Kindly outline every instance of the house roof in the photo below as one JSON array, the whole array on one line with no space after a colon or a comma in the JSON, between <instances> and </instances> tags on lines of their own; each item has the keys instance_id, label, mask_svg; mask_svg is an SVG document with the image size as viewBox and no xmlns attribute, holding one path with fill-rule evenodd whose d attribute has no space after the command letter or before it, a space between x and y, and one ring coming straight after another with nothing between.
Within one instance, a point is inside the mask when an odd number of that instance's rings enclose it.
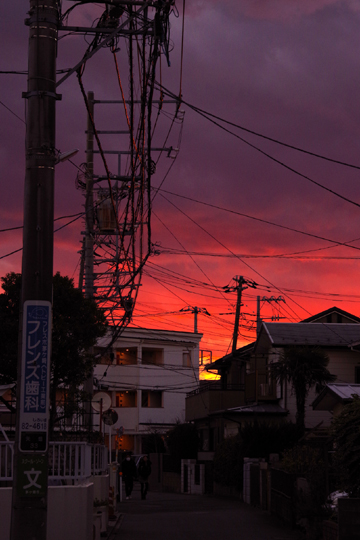
<instances>
[{"instance_id":1,"label":"house roof","mask_svg":"<svg viewBox=\"0 0 360 540\"><path fill-rule=\"evenodd\" d=\"M360 323L360 318L354 315L353 314L335 306L333 306L333 307L321 312L314 315L301 321L301 322L312 323L310 322L315 322L325 317L330 316L334 314L339 315L343 318L348 319L354 322L355 323Z\"/></svg>"},{"instance_id":2,"label":"house roof","mask_svg":"<svg viewBox=\"0 0 360 540\"><path fill-rule=\"evenodd\" d=\"M244 405L239 407L231 408L226 410L226 413L230 414L243 415L287 415L288 411L276 403L254 403L252 404Z\"/></svg>"},{"instance_id":3,"label":"house roof","mask_svg":"<svg viewBox=\"0 0 360 540\"><path fill-rule=\"evenodd\" d=\"M334 407L334 406L340 402L345 403L350 401L353 399L353 395L357 395L360 396L360 384L333 383L329 383L322 391L317 397L312 404L314 410L322 410L331 411Z\"/></svg>"},{"instance_id":4,"label":"house roof","mask_svg":"<svg viewBox=\"0 0 360 540\"><path fill-rule=\"evenodd\" d=\"M350 346L360 340L360 324L345 324L341 323L337 324L331 323L327 324L323 323L263 323L258 341L260 341L262 336L266 335L272 346L301 345L310 345L314 346L318 345L331 347L332 346Z\"/></svg>"},{"instance_id":5,"label":"house roof","mask_svg":"<svg viewBox=\"0 0 360 540\"><path fill-rule=\"evenodd\" d=\"M135 342L143 341L147 344L154 343L169 345L177 345L182 344L192 346L198 345L202 338L203 334L198 333L170 330L126 327L113 343L113 347L119 347L124 342L134 341ZM109 327L105 336L98 339L97 344L98 347L107 347L112 338L113 327Z\"/></svg>"},{"instance_id":6,"label":"house roof","mask_svg":"<svg viewBox=\"0 0 360 540\"><path fill-rule=\"evenodd\" d=\"M206 371L215 369L218 370L222 369L222 368L230 365L235 360L239 360L246 361L246 358L252 354L254 348L255 342L250 343L238 349L233 353L228 354L205 366Z\"/></svg>"}]
</instances>

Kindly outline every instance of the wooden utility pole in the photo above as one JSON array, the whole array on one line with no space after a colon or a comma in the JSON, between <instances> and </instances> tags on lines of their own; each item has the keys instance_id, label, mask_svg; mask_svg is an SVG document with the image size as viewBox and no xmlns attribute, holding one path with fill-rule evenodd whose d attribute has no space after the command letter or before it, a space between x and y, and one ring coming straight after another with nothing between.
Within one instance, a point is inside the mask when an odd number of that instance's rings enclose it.
<instances>
[{"instance_id":1,"label":"wooden utility pole","mask_svg":"<svg viewBox=\"0 0 360 540\"><path fill-rule=\"evenodd\" d=\"M29 28L28 87L23 96L27 101L26 136L26 172L25 176L22 287L20 315L17 391L17 414L15 444L11 527L10 540L46 540L48 475L49 391L50 367L53 255L54 185L54 167L56 162L55 139L55 105L60 96L56 94L56 63L59 10L58 0L49 0L45 3L40 3L36 0L30 0L29 18L25 21Z\"/></svg>"}]
</instances>

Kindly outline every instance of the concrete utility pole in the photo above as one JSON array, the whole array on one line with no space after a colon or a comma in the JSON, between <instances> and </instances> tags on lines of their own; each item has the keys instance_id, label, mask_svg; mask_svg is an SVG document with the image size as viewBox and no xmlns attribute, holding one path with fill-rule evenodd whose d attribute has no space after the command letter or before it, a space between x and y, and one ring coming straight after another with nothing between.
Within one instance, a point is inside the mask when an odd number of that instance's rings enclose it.
<instances>
[{"instance_id":1,"label":"concrete utility pole","mask_svg":"<svg viewBox=\"0 0 360 540\"><path fill-rule=\"evenodd\" d=\"M239 330L239 326L241 306L242 291L248 288L257 288L257 283L252 280L246 279L241 276L236 276L232 279L235 281L236 285L231 287L229 286L223 287L226 293L237 291L237 299L235 315L234 331L233 332L232 355L236 352L238 334Z\"/></svg>"},{"instance_id":2,"label":"concrete utility pole","mask_svg":"<svg viewBox=\"0 0 360 540\"><path fill-rule=\"evenodd\" d=\"M87 135L86 158L86 188L85 211L85 234L83 246L84 251L83 256L84 264L85 298L94 299L94 206L93 187L94 181L93 177L94 169L94 152L94 135L92 123L89 114L87 120ZM84 391L88 393L88 398L85 404L86 422L89 431L93 428L93 420L91 404L91 400L93 393L93 367L90 374L84 385ZM87 96L90 116L94 119L94 93L89 91ZM94 350L92 346L88 353L93 354Z\"/></svg>"},{"instance_id":3,"label":"concrete utility pole","mask_svg":"<svg viewBox=\"0 0 360 540\"><path fill-rule=\"evenodd\" d=\"M194 333L198 333L198 313L202 313L208 315L206 316L210 316L210 313L204 308L194 307L188 306L187 308L183 308L179 311L182 312L190 312L194 314Z\"/></svg>"},{"instance_id":4,"label":"concrete utility pole","mask_svg":"<svg viewBox=\"0 0 360 540\"><path fill-rule=\"evenodd\" d=\"M49 391L50 365L53 257L54 183L54 168L56 160L55 143L55 105L60 96L56 94L56 61L59 12L58 0L47 0L46 4L30 0L29 18L25 21L29 28L28 89L23 95L27 101L26 136L26 173L25 177L22 286L20 313L19 346L17 392L17 412L14 460L13 490L10 540L46 540L48 475Z\"/></svg>"},{"instance_id":5,"label":"concrete utility pole","mask_svg":"<svg viewBox=\"0 0 360 540\"><path fill-rule=\"evenodd\" d=\"M237 284L236 288L237 292L237 301L235 315L235 319L233 337L232 351L233 355L236 351L239 326L241 303L242 291L248 287L242 287L245 282L243 276L237 276L233 279Z\"/></svg>"},{"instance_id":6,"label":"concrete utility pole","mask_svg":"<svg viewBox=\"0 0 360 540\"><path fill-rule=\"evenodd\" d=\"M94 232L94 222L93 179L94 164L93 162L94 156L93 152L94 148L94 136L92 123L88 114L87 123L87 138L86 161L86 191L85 214L85 219L86 227L85 231L84 250L85 297L93 299L94 293L94 266L93 262L94 258L93 252L94 244L93 240ZM87 96L89 108L89 112L92 118L94 118L94 93L89 91Z\"/></svg>"},{"instance_id":7,"label":"concrete utility pole","mask_svg":"<svg viewBox=\"0 0 360 540\"><path fill-rule=\"evenodd\" d=\"M263 320L260 315L260 296L257 296L257 335L259 334L261 326ZM269 303L276 302L274 303L284 302L285 304L285 299L281 296L277 297L277 298L273 296L269 297L263 296L262 299L263 302L267 302ZM279 320L279 316L276 317L278 318L271 317L271 320ZM269 319L268 316L267 319Z\"/></svg>"}]
</instances>

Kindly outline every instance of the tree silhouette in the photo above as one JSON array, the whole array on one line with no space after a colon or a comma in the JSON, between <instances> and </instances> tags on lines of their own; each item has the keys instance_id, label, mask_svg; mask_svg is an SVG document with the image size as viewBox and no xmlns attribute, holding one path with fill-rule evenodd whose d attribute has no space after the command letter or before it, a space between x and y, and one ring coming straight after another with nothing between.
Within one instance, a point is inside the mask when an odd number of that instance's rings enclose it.
<instances>
[{"instance_id":1,"label":"tree silhouette","mask_svg":"<svg viewBox=\"0 0 360 540\"><path fill-rule=\"evenodd\" d=\"M336 376L330 373L327 368L329 361L328 357L319 347L301 346L292 346L284 350L278 361L271 364L270 369L271 376L278 382L286 381L290 383L296 399L296 424L301 434L305 429L305 406L307 397L310 389L315 387L317 392L321 391L325 384L332 382L336 379Z\"/></svg>"},{"instance_id":2,"label":"tree silhouette","mask_svg":"<svg viewBox=\"0 0 360 540\"><path fill-rule=\"evenodd\" d=\"M56 407L56 391L60 388L68 388L73 394L75 389L79 387L90 374L95 361L94 357L88 353L89 349L96 344L97 339L106 333L107 323L104 314L97 306L93 300L85 298L80 290L75 288L71 278L56 273L53 278L53 311L50 398L51 415L50 424L54 422ZM2 346L0 353L0 384L16 382L17 378L17 370L19 319L21 288L21 274L11 272L1 279L4 293L0 295L0 331Z\"/></svg>"}]
</instances>

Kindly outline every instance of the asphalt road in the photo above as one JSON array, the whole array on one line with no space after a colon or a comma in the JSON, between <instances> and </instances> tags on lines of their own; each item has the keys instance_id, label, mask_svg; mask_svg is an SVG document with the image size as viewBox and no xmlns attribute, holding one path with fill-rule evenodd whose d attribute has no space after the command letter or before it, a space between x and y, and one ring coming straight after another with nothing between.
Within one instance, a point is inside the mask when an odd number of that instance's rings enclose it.
<instances>
[{"instance_id":1,"label":"asphalt road","mask_svg":"<svg viewBox=\"0 0 360 540\"><path fill-rule=\"evenodd\" d=\"M257 509L237 500L212 496L202 496L165 493L148 493L147 500L141 501L139 492L135 491L131 500L126 500L118 505L119 517L118 522L109 535L108 540L217 540L221 539L232 540L305 540L304 535L299 531L291 529L277 520L266 512Z\"/></svg>"}]
</instances>

